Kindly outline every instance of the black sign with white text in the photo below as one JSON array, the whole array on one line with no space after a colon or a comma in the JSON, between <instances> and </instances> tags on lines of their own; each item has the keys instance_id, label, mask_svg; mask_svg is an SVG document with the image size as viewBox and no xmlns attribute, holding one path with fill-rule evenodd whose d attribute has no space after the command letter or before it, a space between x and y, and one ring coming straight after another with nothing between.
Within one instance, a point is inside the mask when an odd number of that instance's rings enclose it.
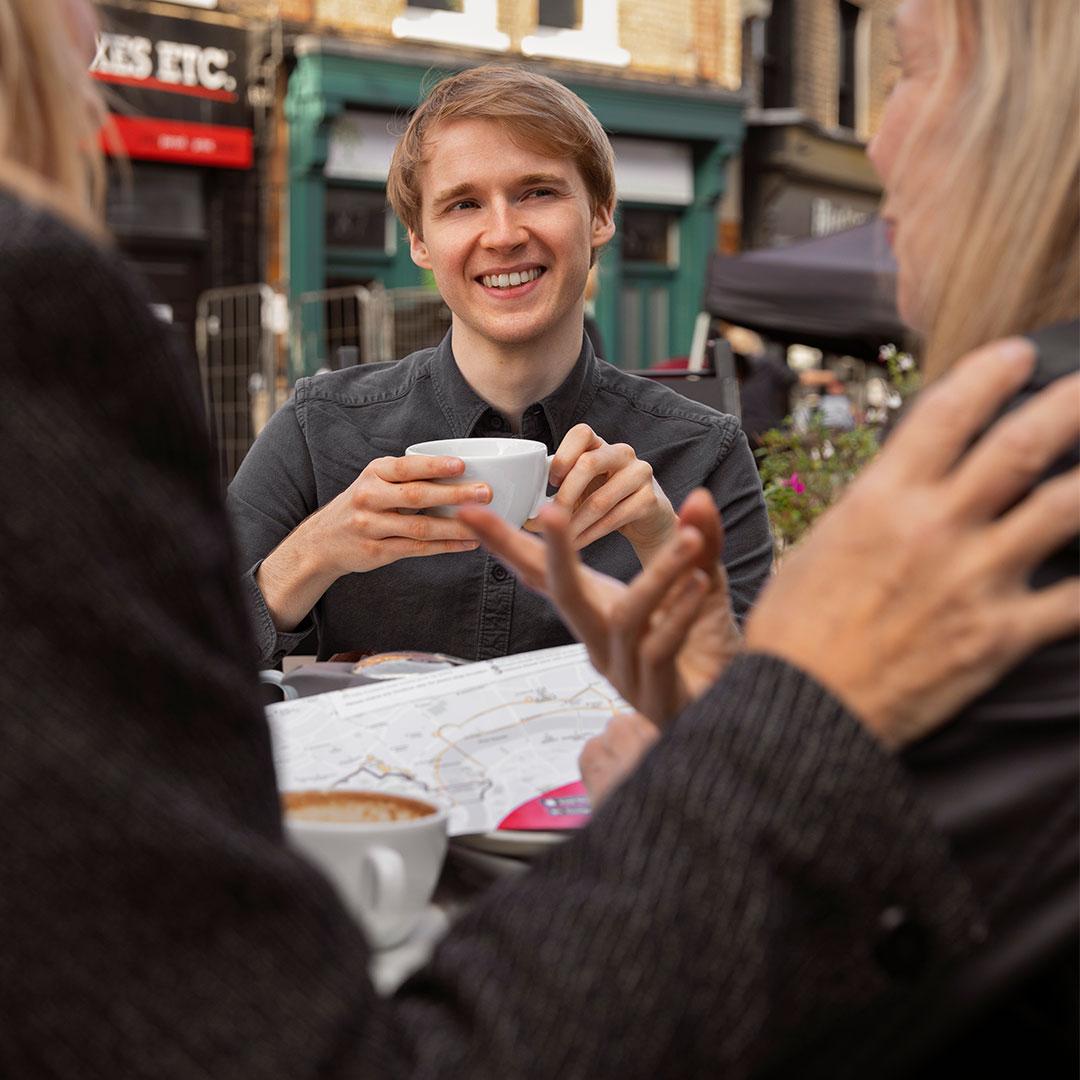
<instances>
[{"instance_id":1,"label":"black sign with white text","mask_svg":"<svg viewBox=\"0 0 1080 1080\"><path fill-rule=\"evenodd\" d=\"M247 33L241 27L195 18L178 18L112 5L99 5L101 24L91 74L102 84L113 119L113 131L132 158L237 168L250 167L252 159L251 113L247 103Z\"/></svg>"},{"instance_id":2,"label":"black sign with white text","mask_svg":"<svg viewBox=\"0 0 1080 1080\"><path fill-rule=\"evenodd\" d=\"M249 112L246 103L247 34L242 28L191 18L176 18L110 5L98 7L102 26L91 71L96 79L114 88L113 93L129 106L131 115L249 127Z\"/></svg>"}]
</instances>

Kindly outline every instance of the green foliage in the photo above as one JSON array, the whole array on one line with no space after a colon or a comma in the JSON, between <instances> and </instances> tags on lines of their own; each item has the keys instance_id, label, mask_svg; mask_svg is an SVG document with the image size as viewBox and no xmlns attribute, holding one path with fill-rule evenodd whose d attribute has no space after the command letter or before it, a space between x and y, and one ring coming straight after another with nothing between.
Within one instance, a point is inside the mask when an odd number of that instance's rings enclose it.
<instances>
[{"instance_id":1,"label":"green foliage","mask_svg":"<svg viewBox=\"0 0 1080 1080\"><path fill-rule=\"evenodd\" d=\"M766 504L778 554L797 542L817 517L835 501L846 486L878 450L878 427L864 424L845 432L831 431L816 420L805 432L777 429L764 433L758 454Z\"/></svg>"},{"instance_id":2,"label":"green foliage","mask_svg":"<svg viewBox=\"0 0 1080 1080\"><path fill-rule=\"evenodd\" d=\"M798 542L816 518L837 500L847 485L878 452L883 429L889 418L918 387L918 373L911 357L888 345L880 355L887 368L887 396L882 408L868 410L865 420L850 431L829 430L818 420L812 420L804 431L786 427L763 433L761 449L756 450L768 513L778 556Z\"/></svg>"}]
</instances>

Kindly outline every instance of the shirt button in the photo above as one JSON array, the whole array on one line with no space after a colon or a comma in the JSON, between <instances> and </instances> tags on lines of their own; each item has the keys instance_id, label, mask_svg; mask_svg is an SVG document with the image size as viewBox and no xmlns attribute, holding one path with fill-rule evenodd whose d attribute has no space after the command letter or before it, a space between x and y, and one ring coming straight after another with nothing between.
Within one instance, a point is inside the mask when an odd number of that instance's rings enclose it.
<instances>
[{"instance_id":1,"label":"shirt button","mask_svg":"<svg viewBox=\"0 0 1080 1080\"><path fill-rule=\"evenodd\" d=\"M494 416L491 420L491 426L494 430L501 431L505 430L505 422L501 416Z\"/></svg>"},{"instance_id":2,"label":"shirt button","mask_svg":"<svg viewBox=\"0 0 1080 1080\"><path fill-rule=\"evenodd\" d=\"M873 950L876 961L887 974L898 980L913 980L920 975L928 963L930 950L929 935L924 927L912 919L902 906L890 906L881 912L878 922L879 934Z\"/></svg>"},{"instance_id":3,"label":"shirt button","mask_svg":"<svg viewBox=\"0 0 1080 1080\"><path fill-rule=\"evenodd\" d=\"M491 575L494 580L498 582L502 582L508 578L509 572L500 564L495 564L491 570Z\"/></svg>"}]
</instances>

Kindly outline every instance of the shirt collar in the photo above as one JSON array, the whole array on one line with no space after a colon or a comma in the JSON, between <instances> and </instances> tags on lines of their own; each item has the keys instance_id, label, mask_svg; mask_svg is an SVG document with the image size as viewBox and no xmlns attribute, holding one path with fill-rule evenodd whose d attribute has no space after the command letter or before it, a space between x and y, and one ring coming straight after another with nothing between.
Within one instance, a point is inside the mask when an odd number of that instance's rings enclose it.
<instances>
[{"instance_id":1,"label":"shirt collar","mask_svg":"<svg viewBox=\"0 0 1080 1080\"><path fill-rule=\"evenodd\" d=\"M490 407L472 388L461 373L453 356L451 334L449 330L436 349L431 361L432 380L440 406L453 438L471 437L478 423ZM588 336L583 334L582 348L577 361L560 386L552 393L537 403L542 409L557 447L567 432L586 412L596 394L599 382L599 364Z\"/></svg>"}]
</instances>

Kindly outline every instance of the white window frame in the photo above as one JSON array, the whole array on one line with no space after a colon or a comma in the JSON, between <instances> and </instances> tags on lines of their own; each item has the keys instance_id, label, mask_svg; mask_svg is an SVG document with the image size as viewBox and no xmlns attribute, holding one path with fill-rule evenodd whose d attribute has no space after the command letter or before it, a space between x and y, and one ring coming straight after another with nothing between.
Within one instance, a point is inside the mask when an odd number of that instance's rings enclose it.
<instances>
[{"instance_id":1,"label":"white window frame","mask_svg":"<svg viewBox=\"0 0 1080 1080\"><path fill-rule=\"evenodd\" d=\"M630 62L630 53L618 45L618 0L582 0L582 24L579 30L539 26L534 33L523 38L521 44L522 53L527 56L572 60L617 67L626 67Z\"/></svg>"},{"instance_id":2,"label":"white window frame","mask_svg":"<svg viewBox=\"0 0 1080 1080\"><path fill-rule=\"evenodd\" d=\"M856 28L856 135L863 140L869 139L871 132L871 94L872 78L871 63L872 31L871 24L872 12L864 7L860 12Z\"/></svg>"},{"instance_id":3,"label":"white window frame","mask_svg":"<svg viewBox=\"0 0 1080 1080\"><path fill-rule=\"evenodd\" d=\"M407 7L403 15L394 18L391 25L391 33L398 39L481 49L505 53L510 47L510 37L497 29L497 0L463 0L463 10L458 12L412 7Z\"/></svg>"}]
</instances>

